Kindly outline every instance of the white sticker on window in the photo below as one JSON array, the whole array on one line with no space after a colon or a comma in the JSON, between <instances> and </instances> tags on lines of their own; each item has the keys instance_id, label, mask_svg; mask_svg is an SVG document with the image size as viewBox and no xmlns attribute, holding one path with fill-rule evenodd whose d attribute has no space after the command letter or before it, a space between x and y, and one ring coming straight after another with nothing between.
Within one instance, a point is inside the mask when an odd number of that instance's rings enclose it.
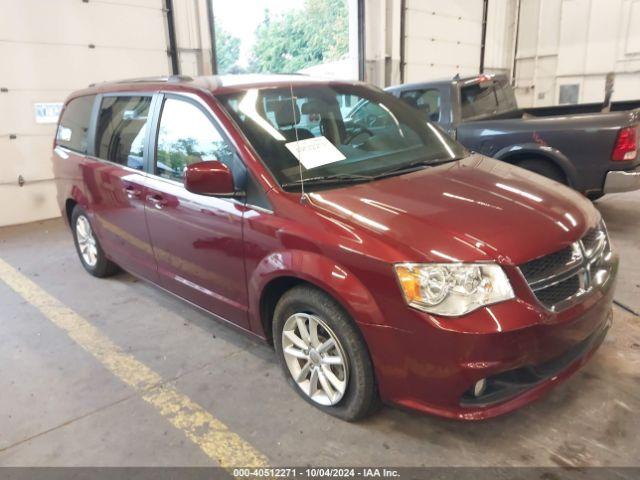
<instances>
[{"instance_id":1,"label":"white sticker on window","mask_svg":"<svg viewBox=\"0 0 640 480\"><path fill-rule=\"evenodd\" d=\"M318 137L285 143L285 145L307 170L308 170L346 159L346 157L323 135Z\"/></svg>"},{"instance_id":2,"label":"white sticker on window","mask_svg":"<svg viewBox=\"0 0 640 480\"><path fill-rule=\"evenodd\" d=\"M68 142L71 141L72 134L72 130L71 129L66 127L60 126L58 130L57 137L58 140L64 141Z\"/></svg>"}]
</instances>

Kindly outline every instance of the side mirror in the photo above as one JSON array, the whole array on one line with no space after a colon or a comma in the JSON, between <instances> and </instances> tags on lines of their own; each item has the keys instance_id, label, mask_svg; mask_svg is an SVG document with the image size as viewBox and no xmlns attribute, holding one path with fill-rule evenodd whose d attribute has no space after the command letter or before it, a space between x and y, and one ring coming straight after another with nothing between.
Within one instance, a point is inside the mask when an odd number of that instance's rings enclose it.
<instances>
[{"instance_id":1,"label":"side mirror","mask_svg":"<svg viewBox=\"0 0 640 480\"><path fill-rule=\"evenodd\" d=\"M184 177L184 184L187 191L201 195L228 197L238 196L240 192L235 192L233 176L229 168L224 164L216 160L193 163L187 166Z\"/></svg>"}]
</instances>

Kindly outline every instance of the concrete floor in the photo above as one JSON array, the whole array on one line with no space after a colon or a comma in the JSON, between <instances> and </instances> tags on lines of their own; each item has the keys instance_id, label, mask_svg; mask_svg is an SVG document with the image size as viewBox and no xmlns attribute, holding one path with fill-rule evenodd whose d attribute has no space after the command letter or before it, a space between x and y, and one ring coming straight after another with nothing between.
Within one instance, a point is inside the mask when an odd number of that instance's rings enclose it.
<instances>
[{"instance_id":1,"label":"concrete floor","mask_svg":"<svg viewBox=\"0 0 640 480\"><path fill-rule=\"evenodd\" d=\"M284 383L271 349L209 318L201 312L146 283L122 274L107 280L94 279L85 273L76 257L69 232L60 220L0 229L0 257L99 329L111 341L153 370L267 456L271 465L508 466L640 466L640 328L637 317L616 306L613 327L601 349L584 369L540 401L510 415L480 423L460 423L388 408L362 423L348 424L326 416L299 399ZM215 462L147 402L0 280L0 466L162 466L211 465ZM607 196L596 204L604 216L622 260L617 300L640 312L640 193Z\"/></svg>"}]
</instances>

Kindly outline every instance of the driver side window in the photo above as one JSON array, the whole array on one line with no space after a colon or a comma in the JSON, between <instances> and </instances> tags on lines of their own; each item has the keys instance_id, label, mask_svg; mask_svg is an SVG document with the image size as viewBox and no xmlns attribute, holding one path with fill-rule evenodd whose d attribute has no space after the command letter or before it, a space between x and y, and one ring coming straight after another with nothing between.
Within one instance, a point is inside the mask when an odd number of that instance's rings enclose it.
<instances>
[{"instance_id":1,"label":"driver side window","mask_svg":"<svg viewBox=\"0 0 640 480\"><path fill-rule=\"evenodd\" d=\"M199 162L217 160L225 164L233 170L234 154L232 149L218 131L204 112L194 105L188 102L171 98L167 98L164 102L158 131L156 155L155 174L162 177L181 182L188 165Z\"/></svg>"}]
</instances>

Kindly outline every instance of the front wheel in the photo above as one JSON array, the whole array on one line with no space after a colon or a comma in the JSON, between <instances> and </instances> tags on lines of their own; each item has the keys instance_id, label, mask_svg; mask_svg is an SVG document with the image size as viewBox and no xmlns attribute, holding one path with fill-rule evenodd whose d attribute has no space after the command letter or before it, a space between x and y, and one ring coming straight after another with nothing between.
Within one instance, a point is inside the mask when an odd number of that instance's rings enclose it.
<instances>
[{"instance_id":1,"label":"front wheel","mask_svg":"<svg viewBox=\"0 0 640 480\"><path fill-rule=\"evenodd\" d=\"M117 265L110 261L106 256L95 234L86 212L80 206L76 206L72 213L71 220L71 224L73 231L74 241L79 258L84 268L92 275L98 277L107 277L119 271Z\"/></svg>"},{"instance_id":2,"label":"front wheel","mask_svg":"<svg viewBox=\"0 0 640 480\"><path fill-rule=\"evenodd\" d=\"M334 299L322 291L310 286L298 286L285 293L278 303L274 312L273 335L277 355L284 374L293 389L308 402L329 414L348 421L361 419L373 411L378 404L378 398L373 369L364 340L350 317Z\"/></svg>"}]
</instances>

